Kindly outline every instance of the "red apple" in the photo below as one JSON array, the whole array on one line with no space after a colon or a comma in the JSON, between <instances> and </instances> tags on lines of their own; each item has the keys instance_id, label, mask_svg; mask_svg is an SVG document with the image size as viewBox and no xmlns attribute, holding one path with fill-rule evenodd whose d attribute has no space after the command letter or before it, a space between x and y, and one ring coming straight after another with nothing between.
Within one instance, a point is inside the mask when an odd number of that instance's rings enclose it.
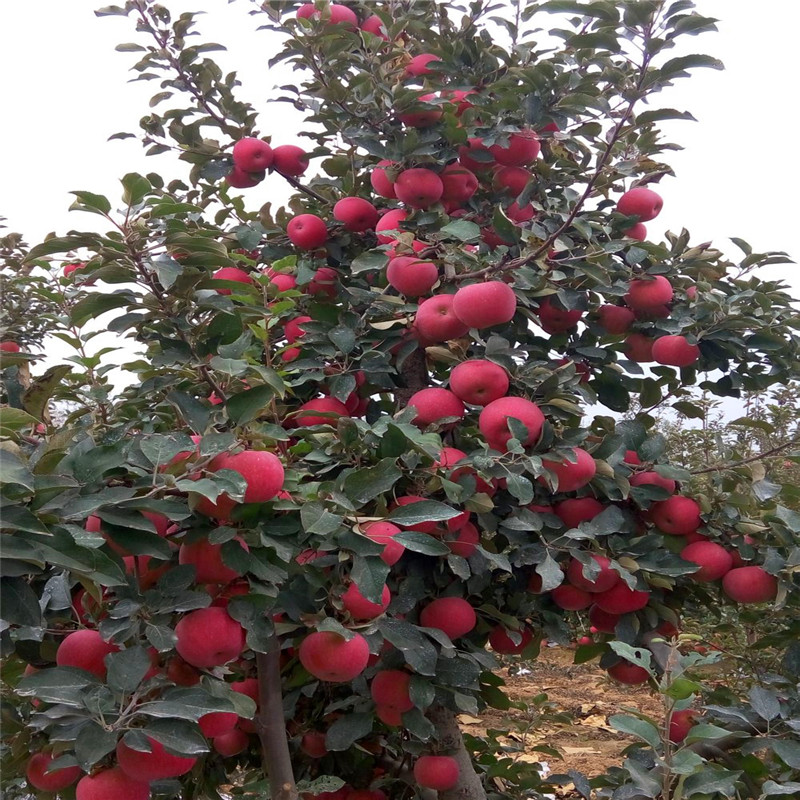
<instances>
[{"instance_id":1,"label":"red apple","mask_svg":"<svg viewBox=\"0 0 800 800\"><path fill-rule=\"evenodd\" d=\"M417 297L421 295L428 294L439 279L438 267L433 262L421 260L413 256L396 256L390 260L387 266L386 275L388 283L401 294L411 297Z\"/></svg>"},{"instance_id":2,"label":"red apple","mask_svg":"<svg viewBox=\"0 0 800 800\"><path fill-rule=\"evenodd\" d=\"M16 342L8 341L0 342L0 352L16 353L21 351L20 346Z\"/></svg>"},{"instance_id":3,"label":"red apple","mask_svg":"<svg viewBox=\"0 0 800 800\"><path fill-rule=\"evenodd\" d=\"M701 510L697 502L690 498L680 495L675 495L665 500L654 503L650 510L650 516L655 525L666 534L685 536L696 531L703 524L700 516Z\"/></svg>"},{"instance_id":4,"label":"red apple","mask_svg":"<svg viewBox=\"0 0 800 800\"><path fill-rule=\"evenodd\" d=\"M592 625L592 633L600 632L613 634L621 615L608 612L596 605L592 605L589 610L589 619Z\"/></svg>"},{"instance_id":5,"label":"red apple","mask_svg":"<svg viewBox=\"0 0 800 800\"><path fill-rule=\"evenodd\" d=\"M424 533L431 534L437 533L439 529L438 523L433 521L425 521L412 525L400 525L401 529L414 530ZM399 507L426 501L428 498L417 495L398 496L393 503L389 505L390 510Z\"/></svg>"},{"instance_id":6,"label":"red apple","mask_svg":"<svg viewBox=\"0 0 800 800\"><path fill-rule=\"evenodd\" d=\"M364 20L361 26L361 30L377 36L385 41L389 41L389 38L385 24L381 18L378 15L374 14Z\"/></svg>"},{"instance_id":7,"label":"red apple","mask_svg":"<svg viewBox=\"0 0 800 800\"><path fill-rule=\"evenodd\" d=\"M617 211L626 216L637 216L640 222L646 222L658 216L663 206L663 200L657 193L645 187L636 187L625 192L620 198L617 204Z\"/></svg>"},{"instance_id":8,"label":"red apple","mask_svg":"<svg viewBox=\"0 0 800 800\"><path fill-rule=\"evenodd\" d=\"M465 335L469 329L456 315L454 311L454 295L440 294L427 299L419 304L415 318L414 327L418 333L421 340L431 343L443 342L452 339L456 339Z\"/></svg>"},{"instance_id":9,"label":"red apple","mask_svg":"<svg viewBox=\"0 0 800 800\"><path fill-rule=\"evenodd\" d=\"M622 232L624 236L640 241L645 241L647 237L647 227L641 222L639 222Z\"/></svg>"},{"instance_id":10,"label":"red apple","mask_svg":"<svg viewBox=\"0 0 800 800\"><path fill-rule=\"evenodd\" d=\"M620 306L605 304L598 309L599 323L605 330L608 334L617 335L622 334L627 332L635 320L635 314L630 309Z\"/></svg>"},{"instance_id":11,"label":"red apple","mask_svg":"<svg viewBox=\"0 0 800 800\"><path fill-rule=\"evenodd\" d=\"M439 756L425 755L418 758L414 765L413 771L414 777L419 786L440 791L446 791L454 787L458 782L460 773L458 763L454 758L447 756Z\"/></svg>"},{"instance_id":12,"label":"red apple","mask_svg":"<svg viewBox=\"0 0 800 800\"><path fill-rule=\"evenodd\" d=\"M507 191L511 196L515 198L519 196L525 188L530 180L533 176L531 172L523 167L513 166L507 166L497 169L494 174L493 185L499 191Z\"/></svg>"},{"instance_id":13,"label":"red apple","mask_svg":"<svg viewBox=\"0 0 800 800\"><path fill-rule=\"evenodd\" d=\"M145 752L133 749L122 740L118 742L116 749L116 758L118 766L126 775L136 780L149 782L183 775L190 771L196 762L198 758L174 755L167 752L163 745L151 737L147 736L150 747L150 752Z\"/></svg>"},{"instance_id":14,"label":"red apple","mask_svg":"<svg viewBox=\"0 0 800 800\"><path fill-rule=\"evenodd\" d=\"M364 535L371 540L384 545L384 549L381 555L382 560L389 566L394 565L402 556L405 551L405 546L397 542L392 538L402 530L399 527L387 521L376 521L363 525L363 531Z\"/></svg>"},{"instance_id":15,"label":"red apple","mask_svg":"<svg viewBox=\"0 0 800 800\"><path fill-rule=\"evenodd\" d=\"M288 415L284 421L284 426L288 428L303 427L309 427L317 425L331 425L336 426L337 417L349 417L350 415L344 403L332 397L323 397L306 402L296 411Z\"/></svg>"},{"instance_id":16,"label":"red apple","mask_svg":"<svg viewBox=\"0 0 800 800\"><path fill-rule=\"evenodd\" d=\"M284 335L289 343L294 343L305 334L305 330L302 326L303 323L312 321L311 316L301 315L287 321L284 325Z\"/></svg>"},{"instance_id":17,"label":"red apple","mask_svg":"<svg viewBox=\"0 0 800 800\"><path fill-rule=\"evenodd\" d=\"M299 647L298 656L303 667L312 675L320 680L331 682L350 682L366 668L369 658L369 646L366 639L358 633L348 640L333 631L317 631L306 636Z\"/></svg>"},{"instance_id":18,"label":"red apple","mask_svg":"<svg viewBox=\"0 0 800 800\"><path fill-rule=\"evenodd\" d=\"M643 334L637 333L633 333L628 335L624 342L624 353L627 359L637 362L649 362L653 361L652 350L653 344L653 340Z\"/></svg>"},{"instance_id":19,"label":"red apple","mask_svg":"<svg viewBox=\"0 0 800 800\"><path fill-rule=\"evenodd\" d=\"M591 557L600 570L596 577L591 579L585 576L583 564L576 559L572 559L567 569L566 575L569 582L576 587L590 593L606 592L618 583L620 579L619 574L611 568L609 559L605 556L593 554Z\"/></svg>"},{"instance_id":20,"label":"red apple","mask_svg":"<svg viewBox=\"0 0 800 800\"><path fill-rule=\"evenodd\" d=\"M524 166L535 161L541 151L541 146L535 131L525 130L517 133L512 133L507 146L496 144L488 148L498 163L505 166Z\"/></svg>"},{"instance_id":21,"label":"red apple","mask_svg":"<svg viewBox=\"0 0 800 800\"><path fill-rule=\"evenodd\" d=\"M513 318L517 305L516 297L512 289L503 281L490 281L483 282L461 287L455 294L453 302L453 311L460 321L469 328L481 329L509 322Z\"/></svg>"},{"instance_id":22,"label":"red apple","mask_svg":"<svg viewBox=\"0 0 800 800\"><path fill-rule=\"evenodd\" d=\"M585 591L569 583L564 583L551 591L551 598L556 605L565 610L581 610L589 607L593 601L592 595Z\"/></svg>"},{"instance_id":23,"label":"red apple","mask_svg":"<svg viewBox=\"0 0 800 800\"><path fill-rule=\"evenodd\" d=\"M28 783L37 790L45 792L57 792L75 783L83 772L78 766L61 768L48 772L49 767L54 759L50 754L40 752L35 754L29 759L26 769L26 775Z\"/></svg>"},{"instance_id":24,"label":"red apple","mask_svg":"<svg viewBox=\"0 0 800 800\"><path fill-rule=\"evenodd\" d=\"M728 597L738 603L759 603L774 600L777 595L777 579L758 566L746 566L732 569L722 578L722 589Z\"/></svg>"},{"instance_id":25,"label":"red apple","mask_svg":"<svg viewBox=\"0 0 800 800\"><path fill-rule=\"evenodd\" d=\"M232 712L211 712L199 717L198 724L203 734L208 738L212 738L217 737L229 732L235 728L239 718L237 714Z\"/></svg>"},{"instance_id":26,"label":"red apple","mask_svg":"<svg viewBox=\"0 0 800 800\"><path fill-rule=\"evenodd\" d=\"M281 175L293 177L297 177L303 175L308 167L309 163L309 157L303 149L294 145L282 145L272 149L272 153L273 157L272 168Z\"/></svg>"},{"instance_id":27,"label":"red apple","mask_svg":"<svg viewBox=\"0 0 800 800\"><path fill-rule=\"evenodd\" d=\"M222 557L222 544L213 544L206 539L201 539L195 542L182 544L179 550L179 565L192 564L195 568L195 582L199 584L227 584L239 577L240 573L224 564ZM234 538L242 549L249 552L249 548L244 540L239 537Z\"/></svg>"},{"instance_id":28,"label":"red apple","mask_svg":"<svg viewBox=\"0 0 800 800\"><path fill-rule=\"evenodd\" d=\"M464 166L474 172L479 172L487 169L495 164L495 159L488 147L483 144L483 140L479 138L469 138L467 145L462 145L458 149L459 162Z\"/></svg>"},{"instance_id":29,"label":"red apple","mask_svg":"<svg viewBox=\"0 0 800 800\"><path fill-rule=\"evenodd\" d=\"M442 200L462 204L469 200L477 190L479 184L477 178L473 172L459 163L455 162L447 165L439 175L443 184Z\"/></svg>"},{"instance_id":30,"label":"red apple","mask_svg":"<svg viewBox=\"0 0 800 800\"><path fill-rule=\"evenodd\" d=\"M697 712L693 709L687 709L683 710L673 711L670 721L669 728L669 740L675 744L679 744L684 741L692 727L694 726L694 721L697 716Z\"/></svg>"},{"instance_id":31,"label":"red apple","mask_svg":"<svg viewBox=\"0 0 800 800\"><path fill-rule=\"evenodd\" d=\"M317 298L325 296L331 299L335 299L337 295L337 289L336 285L338 274L332 267L321 267L315 272L311 281L307 284L306 289L309 294Z\"/></svg>"},{"instance_id":32,"label":"red apple","mask_svg":"<svg viewBox=\"0 0 800 800\"><path fill-rule=\"evenodd\" d=\"M344 608L350 614L354 620L363 621L374 619L384 613L391 601L391 595L387 585L383 586L380 603L375 603L366 599L355 583L351 583L341 597Z\"/></svg>"},{"instance_id":33,"label":"red apple","mask_svg":"<svg viewBox=\"0 0 800 800\"><path fill-rule=\"evenodd\" d=\"M81 778L76 787L75 800L150 800L150 786L148 782L135 779L130 777L118 767L113 767Z\"/></svg>"},{"instance_id":34,"label":"red apple","mask_svg":"<svg viewBox=\"0 0 800 800\"><path fill-rule=\"evenodd\" d=\"M515 200L505 209L506 215L510 220L518 224L521 224L532 219L537 215L537 210L529 203L521 207Z\"/></svg>"},{"instance_id":35,"label":"red apple","mask_svg":"<svg viewBox=\"0 0 800 800\"><path fill-rule=\"evenodd\" d=\"M569 529L576 528L580 523L591 521L607 507L594 498L588 497L582 498L571 498L563 501L555 505L553 511Z\"/></svg>"},{"instance_id":36,"label":"red apple","mask_svg":"<svg viewBox=\"0 0 800 800\"><path fill-rule=\"evenodd\" d=\"M539 317L539 324L541 328L551 335L568 331L574 328L584 313L579 310L566 310L556 305L552 302L551 298L547 297L540 301L537 313Z\"/></svg>"},{"instance_id":37,"label":"red apple","mask_svg":"<svg viewBox=\"0 0 800 800\"><path fill-rule=\"evenodd\" d=\"M394 209L384 213L376 225L377 240L381 245L395 241L395 237L384 234L383 231L388 231L403 232L400 223L404 221L408 215L406 211L402 209Z\"/></svg>"},{"instance_id":38,"label":"red apple","mask_svg":"<svg viewBox=\"0 0 800 800\"><path fill-rule=\"evenodd\" d=\"M543 459L542 464L544 468L555 475L557 487L558 492L571 492L586 486L595 476L597 467L595 461L588 452L580 448L570 448L571 452L570 457L565 457L558 461Z\"/></svg>"},{"instance_id":39,"label":"red apple","mask_svg":"<svg viewBox=\"0 0 800 800\"><path fill-rule=\"evenodd\" d=\"M284 476L284 469L280 460L275 454L268 451L246 450L235 454L223 453L212 459L206 469L212 473L225 469L237 472L245 479L247 486L243 499L243 503L261 503L272 499L283 486ZM214 502L202 497L195 508L199 512L218 519L227 519L233 509L238 504L223 492Z\"/></svg>"},{"instance_id":40,"label":"red apple","mask_svg":"<svg viewBox=\"0 0 800 800\"><path fill-rule=\"evenodd\" d=\"M503 452L507 451L507 444L513 435L508 425L509 418L517 419L527 428L527 436L521 443L524 448L538 441L545 419L539 407L527 399L519 397L502 397L487 404L479 416L479 429L491 448Z\"/></svg>"},{"instance_id":41,"label":"red apple","mask_svg":"<svg viewBox=\"0 0 800 800\"><path fill-rule=\"evenodd\" d=\"M95 630L76 630L64 637L56 652L56 665L81 668L93 674L101 680L105 680L107 669L105 662L106 656L119 651L119 647L104 640L99 632Z\"/></svg>"},{"instance_id":42,"label":"red apple","mask_svg":"<svg viewBox=\"0 0 800 800\"><path fill-rule=\"evenodd\" d=\"M428 67L431 62L436 62L441 61L440 57L434 54L428 53L423 53L412 58L406 68L405 73L406 77L419 77L432 74L437 70Z\"/></svg>"},{"instance_id":43,"label":"red apple","mask_svg":"<svg viewBox=\"0 0 800 800\"><path fill-rule=\"evenodd\" d=\"M439 175L431 170L422 168L405 169L398 175L394 185L396 197L407 206L420 209L425 209L436 203L441 199L444 189L443 183Z\"/></svg>"},{"instance_id":44,"label":"red apple","mask_svg":"<svg viewBox=\"0 0 800 800\"><path fill-rule=\"evenodd\" d=\"M409 711L413 708L414 704L410 697L410 685L411 675L404 670L383 670L377 673L371 683L370 690L373 701L379 705L396 709L402 713Z\"/></svg>"},{"instance_id":45,"label":"red apple","mask_svg":"<svg viewBox=\"0 0 800 800\"><path fill-rule=\"evenodd\" d=\"M273 152L271 146L266 142L260 139L250 137L246 137L236 142L232 151L234 167L246 173L262 172L271 167L273 160Z\"/></svg>"},{"instance_id":46,"label":"red apple","mask_svg":"<svg viewBox=\"0 0 800 800\"><path fill-rule=\"evenodd\" d=\"M389 160L383 159L374 167L370 175L370 180L373 190L379 195L385 198L391 199L395 198L394 184L394 180L390 178L387 172L387 168L396 168L400 166L397 163Z\"/></svg>"},{"instance_id":47,"label":"red apple","mask_svg":"<svg viewBox=\"0 0 800 800\"><path fill-rule=\"evenodd\" d=\"M695 344L690 344L685 336L675 335L661 336L654 341L652 349L653 359L659 364L681 367L686 367L695 363L700 357L699 347Z\"/></svg>"},{"instance_id":48,"label":"red apple","mask_svg":"<svg viewBox=\"0 0 800 800\"><path fill-rule=\"evenodd\" d=\"M635 311L642 311L646 312L667 305L672 301L674 294L673 288L669 280L661 275L643 277L631 280L625 299L626 304Z\"/></svg>"},{"instance_id":49,"label":"red apple","mask_svg":"<svg viewBox=\"0 0 800 800\"><path fill-rule=\"evenodd\" d=\"M510 637L508 629L499 624L493 628L489 636L489 644L495 652L506 655L517 655L521 654L533 639L533 634L528 626L523 626L522 631L512 631L520 639L517 643Z\"/></svg>"},{"instance_id":50,"label":"red apple","mask_svg":"<svg viewBox=\"0 0 800 800\"><path fill-rule=\"evenodd\" d=\"M609 676L621 683L629 685L635 685L647 683L650 678L649 673L644 668L626 661L621 661L607 669Z\"/></svg>"},{"instance_id":51,"label":"red apple","mask_svg":"<svg viewBox=\"0 0 800 800\"><path fill-rule=\"evenodd\" d=\"M246 284L252 284L253 281L250 275L245 271L235 267L223 267L213 273L212 280L220 280L231 281ZM219 295L232 295L232 289L222 288L216 290Z\"/></svg>"},{"instance_id":52,"label":"red apple","mask_svg":"<svg viewBox=\"0 0 800 800\"><path fill-rule=\"evenodd\" d=\"M414 105L414 110L409 110L397 115L398 119L405 125L409 127L424 128L434 125L442 116L442 112L438 106L433 106L433 101L437 100L435 93L429 93L423 95L418 98Z\"/></svg>"},{"instance_id":53,"label":"red apple","mask_svg":"<svg viewBox=\"0 0 800 800\"><path fill-rule=\"evenodd\" d=\"M438 387L431 387L418 391L409 398L407 405L416 409L417 413L412 422L422 429L449 417L463 418L466 412L464 405L460 399L451 391Z\"/></svg>"},{"instance_id":54,"label":"red apple","mask_svg":"<svg viewBox=\"0 0 800 800\"><path fill-rule=\"evenodd\" d=\"M217 607L209 607L189 612L177 624L175 628L177 639L175 648L179 655L190 665L200 668L209 668L224 665L239 657L245 646L245 632L240 623L230 617L225 608Z\"/></svg>"},{"instance_id":55,"label":"red apple","mask_svg":"<svg viewBox=\"0 0 800 800\"><path fill-rule=\"evenodd\" d=\"M246 732L239 728L234 728L213 738L212 743L214 750L224 757L229 758L237 755L243 752L249 746L250 738Z\"/></svg>"},{"instance_id":56,"label":"red apple","mask_svg":"<svg viewBox=\"0 0 800 800\"><path fill-rule=\"evenodd\" d=\"M266 172L250 173L245 172L235 167L231 171L225 178L226 183L231 187L240 189L245 188L251 188L259 184L266 176Z\"/></svg>"},{"instance_id":57,"label":"red apple","mask_svg":"<svg viewBox=\"0 0 800 800\"><path fill-rule=\"evenodd\" d=\"M193 686L200 682L201 675L197 670L178 656L173 656L167 662L165 672L166 677L171 681L177 685L184 686Z\"/></svg>"},{"instance_id":58,"label":"red apple","mask_svg":"<svg viewBox=\"0 0 800 800\"><path fill-rule=\"evenodd\" d=\"M473 359L458 364L451 372L449 382L450 390L463 402L479 406L484 406L506 395L509 388L509 376L505 369L496 363L487 360Z\"/></svg>"},{"instance_id":59,"label":"red apple","mask_svg":"<svg viewBox=\"0 0 800 800\"><path fill-rule=\"evenodd\" d=\"M448 523L449 533L444 536L442 540L448 546L452 553L463 558L470 558L474 553L480 540L480 533L473 523L467 522L458 528L449 528L451 520Z\"/></svg>"},{"instance_id":60,"label":"red apple","mask_svg":"<svg viewBox=\"0 0 800 800\"><path fill-rule=\"evenodd\" d=\"M287 236L295 246L305 250L312 250L320 247L327 242L328 234L325 222L319 217L313 214L301 214L291 219L287 226Z\"/></svg>"},{"instance_id":61,"label":"red apple","mask_svg":"<svg viewBox=\"0 0 800 800\"><path fill-rule=\"evenodd\" d=\"M319 759L324 757L329 752L326 745L326 734L321 731L313 730L305 733L302 737L300 747L305 754L314 759Z\"/></svg>"},{"instance_id":62,"label":"red apple","mask_svg":"<svg viewBox=\"0 0 800 800\"><path fill-rule=\"evenodd\" d=\"M645 607L649 601L650 593L642 590L630 589L625 582L619 581L611 588L603 592L594 595L593 600L599 609L610 614L619 615L636 611Z\"/></svg>"},{"instance_id":63,"label":"red apple","mask_svg":"<svg viewBox=\"0 0 800 800\"><path fill-rule=\"evenodd\" d=\"M468 601L460 597L444 597L433 600L424 607L420 614L420 626L440 629L452 640L459 638L473 630L477 623L477 619L475 611Z\"/></svg>"},{"instance_id":64,"label":"red apple","mask_svg":"<svg viewBox=\"0 0 800 800\"><path fill-rule=\"evenodd\" d=\"M718 580L733 568L733 559L731 553L720 545L710 541L699 541L690 544L683 548L680 554L682 559L699 565L700 569L689 576L692 580L700 582L708 582Z\"/></svg>"},{"instance_id":65,"label":"red apple","mask_svg":"<svg viewBox=\"0 0 800 800\"><path fill-rule=\"evenodd\" d=\"M677 485L675 481L664 477L653 471L646 471L633 474L629 479L630 486L654 485L661 487L671 494L675 492Z\"/></svg>"},{"instance_id":66,"label":"red apple","mask_svg":"<svg viewBox=\"0 0 800 800\"><path fill-rule=\"evenodd\" d=\"M362 232L373 229L378 222L379 216L377 209L366 199L359 197L345 197L337 202L333 208L333 215L335 219L341 222L347 230L354 232Z\"/></svg>"}]
</instances>

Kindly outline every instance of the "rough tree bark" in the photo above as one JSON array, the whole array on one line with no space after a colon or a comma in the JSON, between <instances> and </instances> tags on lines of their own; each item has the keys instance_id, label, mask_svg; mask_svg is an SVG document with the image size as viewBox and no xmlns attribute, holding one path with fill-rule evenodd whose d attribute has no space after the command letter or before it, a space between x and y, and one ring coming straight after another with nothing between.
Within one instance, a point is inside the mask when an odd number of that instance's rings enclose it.
<instances>
[{"instance_id":1,"label":"rough tree bark","mask_svg":"<svg viewBox=\"0 0 800 800\"><path fill-rule=\"evenodd\" d=\"M459 769L459 780L453 788L439 793L439 800L486 800L487 796L480 779L474 768L470 755L466 749L461 731L454 712L438 704L434 704L427 713L436 730L439 743L439 748L442 754L451 756L457 761Z\"/></svg>"},{"instance_id":2,"label":"rough tree bark","mask_svg":"<svg viewBox=\"0 0 800 800\"><path fill-rule=\"evenodd\" d=\"M259 700L259 711L255 718L255 722L261 744L264 768L269 780L272 800L300 800L295 782L286 732L281 686L280 663L280 642L275 634L270 637L267 653L257 653L257 665Z\"/></svg>"}]
</instances>

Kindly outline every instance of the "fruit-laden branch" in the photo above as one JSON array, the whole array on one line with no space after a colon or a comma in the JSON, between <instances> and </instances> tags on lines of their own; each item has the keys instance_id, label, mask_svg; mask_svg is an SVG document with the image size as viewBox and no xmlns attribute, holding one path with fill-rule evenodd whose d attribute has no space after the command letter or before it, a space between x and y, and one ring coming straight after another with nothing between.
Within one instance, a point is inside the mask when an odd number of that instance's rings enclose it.
<instances>
[{"instance_id":1,"label":"fruit-laden branch","mask_svg":"<svg viewBox=\"0 0 800 800\"><path fill-rule=\"evenodd\" d=\"M274 800L298 800L299 795L296 787L287 737L281 686L280 659L280 645L278 637L274 634L269 637L267 653L257 653L256 659L259 701L259 711L255 719L257 731L261 742L264 767L270 783L270 797Z\"/></svg>"},{"instance_id":2,"label":"fruit-laden branch","mask_svg":"<svg viewBox=\"0 0 800 800\"><path fill-rule=\"evenodd\" d=\"M695 470L690 473L694 475L702 474L736 468L740 466L755 462L777 454L789 448L800 444L800 438L795 438L783 444L741 460L724 464L720 464Z\"/></svg>"}]
</instances>

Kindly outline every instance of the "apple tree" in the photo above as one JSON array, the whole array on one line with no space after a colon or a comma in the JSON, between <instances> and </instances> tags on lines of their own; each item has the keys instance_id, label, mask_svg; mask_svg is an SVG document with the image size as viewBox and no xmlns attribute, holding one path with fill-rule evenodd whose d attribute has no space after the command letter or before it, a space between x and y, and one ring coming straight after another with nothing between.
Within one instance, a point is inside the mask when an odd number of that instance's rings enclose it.
<instances>
[{"instance_id":1,"label":"apple tree","mask_svg":"<svg viewBox=\"0 0 800 800\"><path fill-rule=\"evenodd\" d=\"M17 233L4 238L2 517L3 782L8 797L146 800L149 796L380 799L540 797L546 786L533 766L499 754L491 741L461 735L457 715L508 706L496 656L535 658L544 638L567 643L588 620L597 638L576 651L625 684L650 683L665 696L664 720L623 717L616 724L646 745L605 777L565 776L583 797L733 797L748 789L790 795L800 767L797 696L787 678L759 685L748 701L715 688L706 712L715 718L674 735L703 691L701 655L682 652L681 614L724 605L780 615L783 625L767 645L782 651L786 675L800 673L794 584L800 517L781 503L782 487L752 458L716 464L699 489L683 464L669 461L654 411L666 405L687 416L702 412L690 398L694 387L721 398L768 391L798 377L798 316L782 282L759 279L758 266L788 261L781 253L756 254L739 239L739 262L681 232L656 242L645 226L662 210L657 181L671 173L658 123L691 115L657 105L657 94L697 68L721 66L709 56L685 54L684 39L715 27L686 0L340 4L264 2L249 8L254 23L281 37L271 63L291 64L297 79L276 98L305 112L307 149L282 143L266 109L248 103L235 74L225 74L209 55L223 47L200 39L195 13L174 14L153 0L129 0L96 13L129 17L139 37L118 49L135 54L134 77L158 85L140 134L149 155L171 154L177 176L125 174L119 198L76 190L73 210L98 217L107 232L73 230L29 248ZM46 370L40 365L55 340L75 352ZM267 190L289 183L289 205L274 209Z\"/></svg>"}]
</instances>

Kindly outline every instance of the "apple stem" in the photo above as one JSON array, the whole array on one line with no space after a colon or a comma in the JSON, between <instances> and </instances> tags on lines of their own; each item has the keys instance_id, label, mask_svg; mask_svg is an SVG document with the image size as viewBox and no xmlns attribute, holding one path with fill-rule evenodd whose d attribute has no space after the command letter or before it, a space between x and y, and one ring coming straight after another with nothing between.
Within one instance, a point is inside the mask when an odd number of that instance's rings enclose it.
<instances>
[{"instance_id":1,"label":"apple stem","mask_svg":"<svg viewBox=\"0 0 800 800\"><path fill-rule=\"evenodd\" d=\"M434 704L426 714L436 729L438 744L442 753L450 756L456 760L459 770L459 780L453 788L439 793L440 800L487 800L487 796L480 779L475 771L472 760L464 744L463 737L454 712L439 704Z\"/></svg>"},{"instance_id":2,"label":"apple stem","mask_svg":"<svg viewBox=\"0 0 800 800\"><path fill-rule=\"evenodd\" d=\"M269 637L267 653L256 653L259 705L259 711L254 720L261 743L264 767L269 779L270 787L270 795L273 800L299 800L299 795L296 787L287 737L281 685L280 654L280 642L274 633Z\"/></svg>"}]
</instances>

